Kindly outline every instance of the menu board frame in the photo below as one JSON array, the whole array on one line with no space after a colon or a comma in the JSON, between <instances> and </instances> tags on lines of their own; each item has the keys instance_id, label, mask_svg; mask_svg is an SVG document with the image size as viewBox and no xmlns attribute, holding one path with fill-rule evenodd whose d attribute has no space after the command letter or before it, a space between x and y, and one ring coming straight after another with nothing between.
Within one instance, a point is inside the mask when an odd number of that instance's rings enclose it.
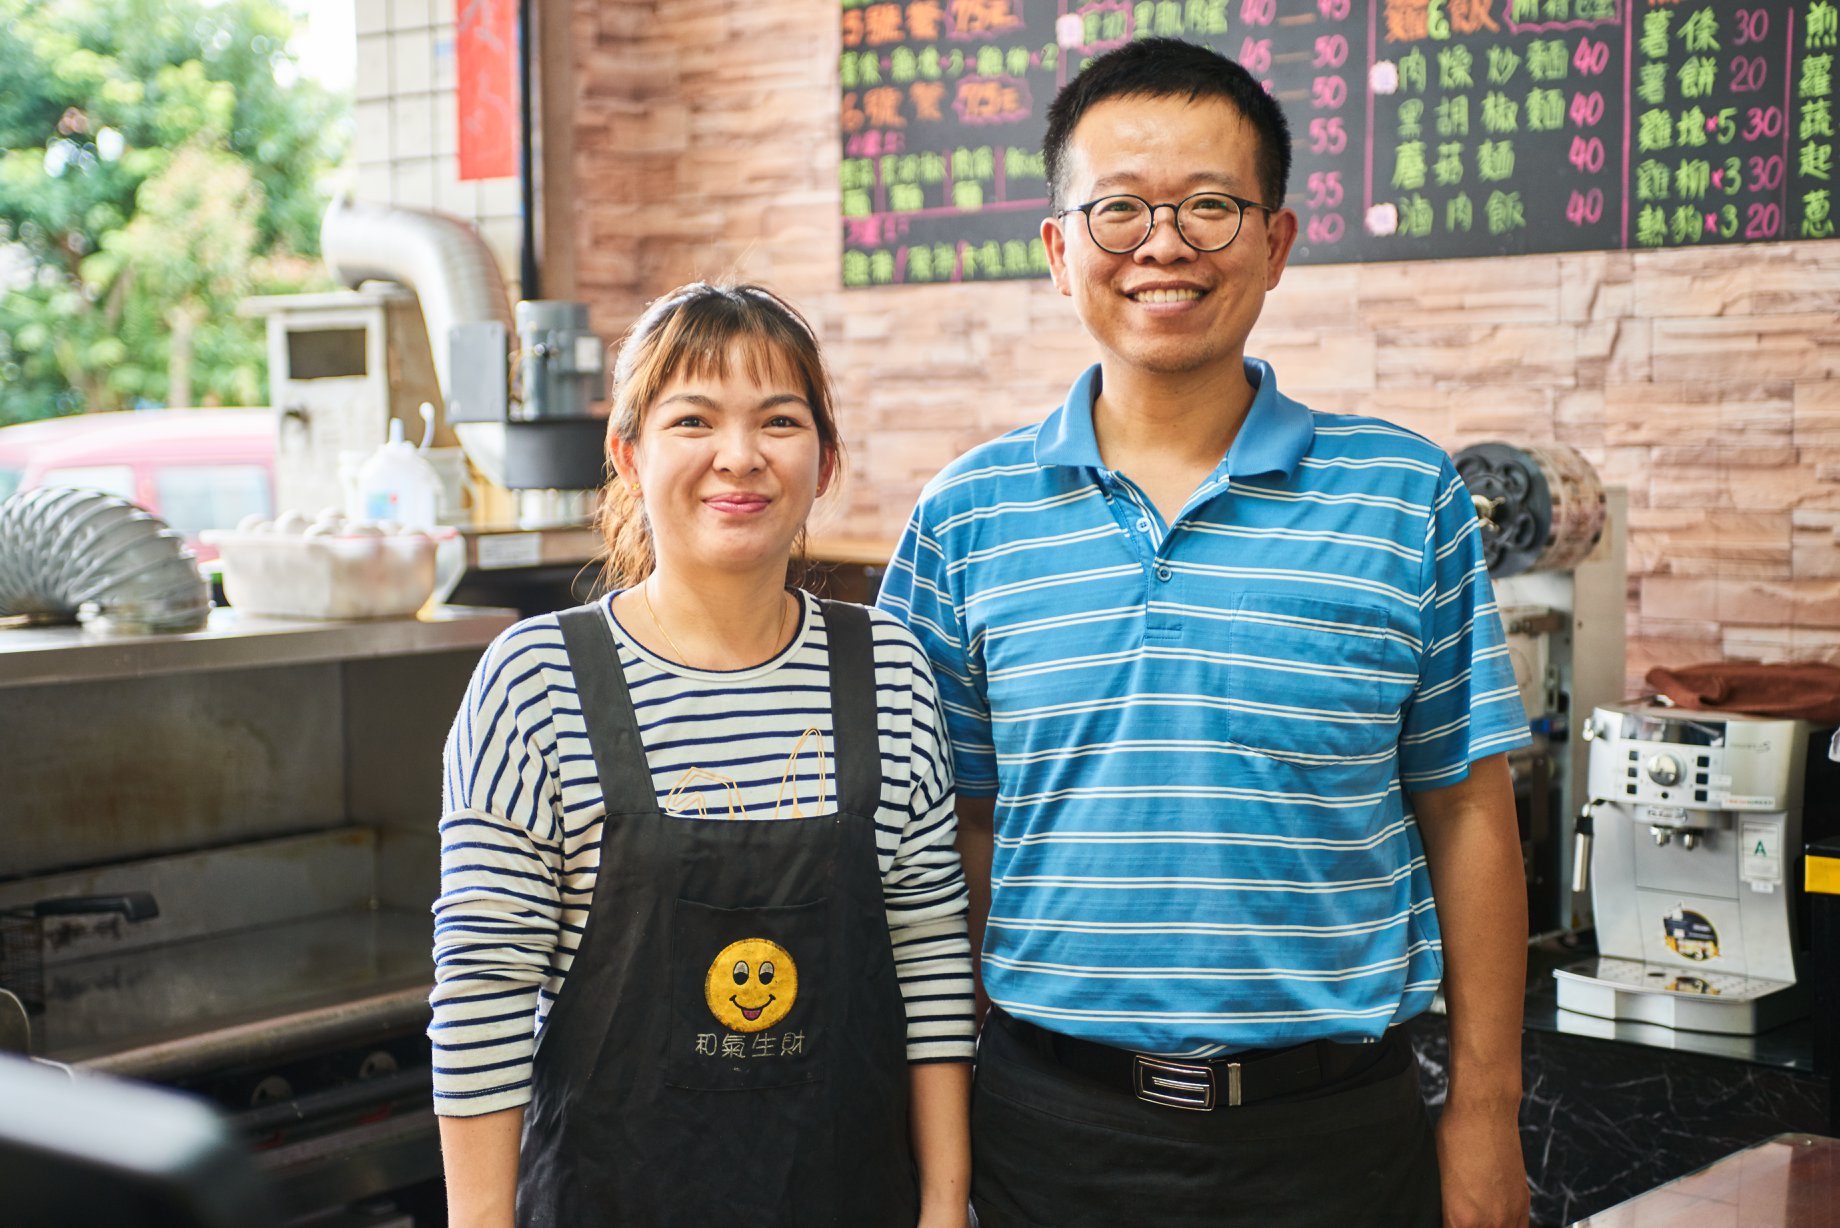
<instances>
[{"instance_id":1,"label":"menu board frame","mask_svg":"<svg viewBox=\"0 0 1840 1228\"><path fill-rule=\"evenodd\" d=\"M844 288L1041 277L1047 267L1038 229L1049 205L1040 152L1046 109L1058 88L1091 57L1144 36L1178 37L1208 45L1246 65L1283 104L1292 127L1294 164L1286 203L1300 219L1292 263L1311 264L1709 246L1833 237L1834 69L1840 41L1840 0L841 0L841 185Z\"/></svg>"}]
</instances>

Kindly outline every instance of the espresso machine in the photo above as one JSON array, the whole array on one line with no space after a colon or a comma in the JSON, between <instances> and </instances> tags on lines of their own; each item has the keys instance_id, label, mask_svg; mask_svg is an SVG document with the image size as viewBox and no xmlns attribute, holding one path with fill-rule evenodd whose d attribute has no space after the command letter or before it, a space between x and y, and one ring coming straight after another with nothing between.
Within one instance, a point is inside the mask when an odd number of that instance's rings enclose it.
<instances>
[{"instance_id":1,"label":"espresso machine","mask_svg":"<svg viewBox=\"0 0 1840 1228\"><path fill-rule=\"evenodd\" d=\"M1599 955L1555 970L1559 1008L1603 1018L1644 1022L1684 1030L1741 1035L1763 1031L1807 1013L1807 985L1797 976L1801 935L1801 859L1803 843L1834 824L1834 767L1826 753L1829 731L1800 721L1636 702L1599 706L1580 732L1590 743L1589 800L1579 826L1575 888L1590 888Z\"/></svg>"}]
</instances>

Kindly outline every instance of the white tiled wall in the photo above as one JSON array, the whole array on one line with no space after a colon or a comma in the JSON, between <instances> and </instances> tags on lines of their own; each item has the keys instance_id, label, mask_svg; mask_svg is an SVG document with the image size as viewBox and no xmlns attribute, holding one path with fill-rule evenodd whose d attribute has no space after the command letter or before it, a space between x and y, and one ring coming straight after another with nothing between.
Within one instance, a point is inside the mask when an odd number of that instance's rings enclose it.
<instances>
[{"instance_id":1,"label":"white tiled wall","mask_svg":"<svg viewBox=\"0 0 1840 1228\"><path fill-rule=\"evenodd\" d=\"M361 200L443 211L473 222L496 255L513 294L517 295L521 217L516 177L464 182L458 179L454 33L455 0L350 0L355 6L356 64L352 190Z\"/></svg>"}]
</instances>

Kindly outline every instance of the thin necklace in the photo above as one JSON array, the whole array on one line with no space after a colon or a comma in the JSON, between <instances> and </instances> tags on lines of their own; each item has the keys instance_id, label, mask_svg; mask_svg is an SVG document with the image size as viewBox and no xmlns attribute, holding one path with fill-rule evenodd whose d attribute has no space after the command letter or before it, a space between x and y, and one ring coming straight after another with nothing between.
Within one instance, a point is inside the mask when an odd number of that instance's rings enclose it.
<instances>
[{"instance_id":1,"label":"thin necklace","mask_svg":"<svg viewBox=\"0 0 1840 1228\"><path fill-rule=\"evenodd\" d=\"M679 663L694 669L687 657L666 630L657 616L649 595L649 579L640 585L642 599L652 622L671 648ZM783 641L788 609L786 601L782 600L780 604L780 615L776 629L773 651L777 653Z\"/></svg>"}]
</instances>

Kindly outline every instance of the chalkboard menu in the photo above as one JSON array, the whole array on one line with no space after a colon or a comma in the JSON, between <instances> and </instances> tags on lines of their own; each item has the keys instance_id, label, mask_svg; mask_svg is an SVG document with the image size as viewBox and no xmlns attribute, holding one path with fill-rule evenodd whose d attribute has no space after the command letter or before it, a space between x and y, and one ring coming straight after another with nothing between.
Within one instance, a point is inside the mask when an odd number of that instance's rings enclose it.
<instances>
[{"instance_id":1,"label":"chalkboard menu","mask_svg":"<svg viewBox=\"0 0 1840 1228\"><path fill-rule=\"evenodd\" d=\"M841 76L843 280L846 287L1041 276L1047 267L1038 227L1048 205L1040 145L1053 93L1091 57L1140 37L1171 36L1208 44L1246 65L1283 103L1293 128L1295 158L1288 202L1300 219L1294 262L1330 263L1604 249L1686 247L1834 236L1834 75L1840 0L982 0L843 0Z\"/></svg>"}]
</instances>

